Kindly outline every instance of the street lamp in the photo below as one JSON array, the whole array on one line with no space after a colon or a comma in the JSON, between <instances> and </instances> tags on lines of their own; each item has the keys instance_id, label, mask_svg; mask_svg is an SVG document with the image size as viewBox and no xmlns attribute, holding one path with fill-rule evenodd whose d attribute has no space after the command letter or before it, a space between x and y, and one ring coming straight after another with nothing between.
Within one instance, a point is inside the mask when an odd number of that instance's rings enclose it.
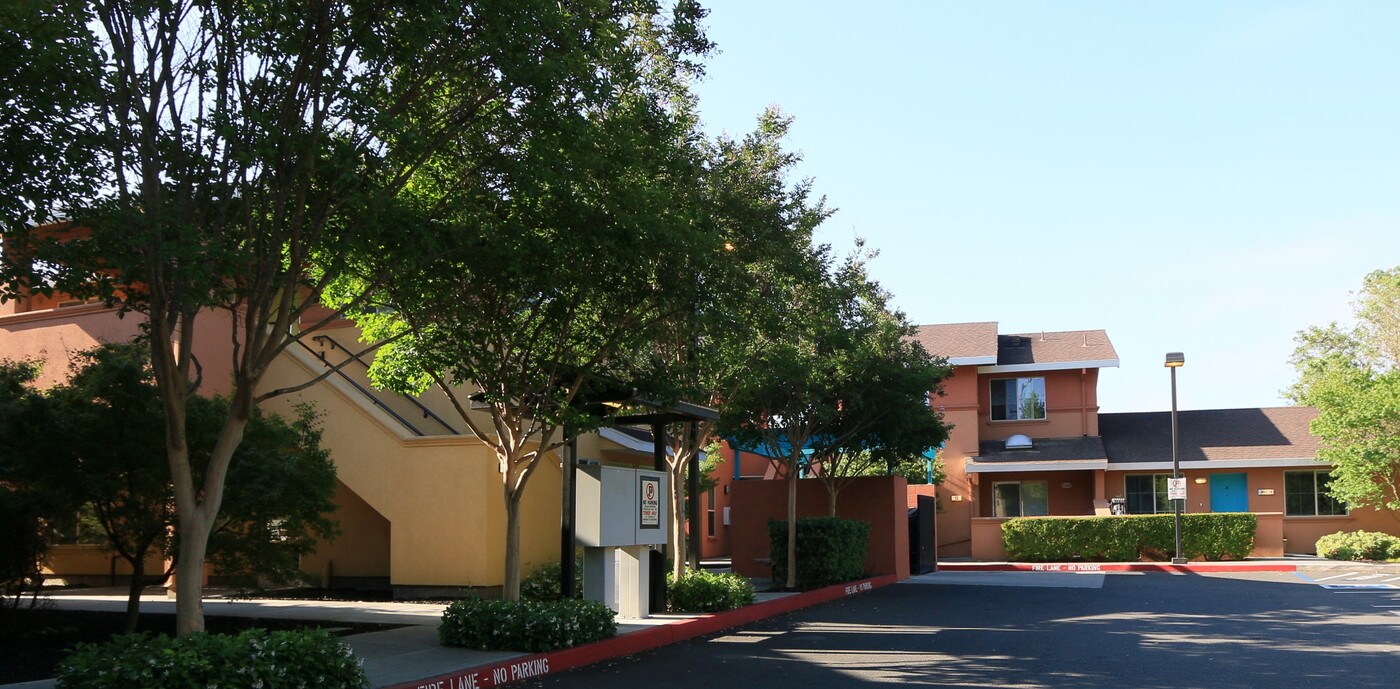
<instances>
[{"instance_id":1,"label":"street lamp","mask_svg":"<svg viewBox=\"0 0 1400 689\"><path fill-rule=\"evenodd\" d=\"M1172 486L1168 488L1170 494L1174 489L1184 493L1184 483L1181 479L1178 454L1176 369L1184 365L1184 354L1180 352L1168 352L1165 358L1165 366L1171 370L1171 436L1172 458ZM1175 565L1184 565L1188 561L1183 557L1182 546L1182 506L1185 501L1183 496L1174 500L1175 554L1171 562Z\"/></svg>"}]
</instances>

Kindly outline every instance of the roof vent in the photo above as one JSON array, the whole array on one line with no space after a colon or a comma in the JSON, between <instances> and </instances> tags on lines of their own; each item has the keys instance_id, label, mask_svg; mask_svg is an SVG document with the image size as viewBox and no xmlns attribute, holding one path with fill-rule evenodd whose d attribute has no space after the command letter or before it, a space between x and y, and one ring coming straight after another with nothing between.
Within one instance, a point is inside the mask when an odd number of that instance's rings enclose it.
<instances>
[{"instance_id":1,"label":"roof vent","mask_svg":"<svg viewBox=\"0 0 1400 689\"><path fill-rule=\"evenodd\" d=\"M1021 449L1031 449L1033 445L1031 439L1027 436L1023 434L1015 434L1006 439L1005 446L1006 450Z\"/></svg>"}]
</instances>

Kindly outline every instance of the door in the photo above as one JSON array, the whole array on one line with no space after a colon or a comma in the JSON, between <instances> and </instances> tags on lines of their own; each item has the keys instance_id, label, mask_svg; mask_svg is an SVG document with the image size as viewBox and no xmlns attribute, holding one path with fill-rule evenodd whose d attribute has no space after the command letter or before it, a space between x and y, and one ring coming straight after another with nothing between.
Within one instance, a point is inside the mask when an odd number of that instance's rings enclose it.
<instances>
[{"instance_id":1,"label":"door","mask_svg":"<svg viewBox=\"0 0 1400 689\"><path fill-rule=\"evenodd\" d=\"M1245 473L1234 474L1211 474L1210 479L1211 512L1248 512L1247 482Z\"/></svg>"}]
</instances>

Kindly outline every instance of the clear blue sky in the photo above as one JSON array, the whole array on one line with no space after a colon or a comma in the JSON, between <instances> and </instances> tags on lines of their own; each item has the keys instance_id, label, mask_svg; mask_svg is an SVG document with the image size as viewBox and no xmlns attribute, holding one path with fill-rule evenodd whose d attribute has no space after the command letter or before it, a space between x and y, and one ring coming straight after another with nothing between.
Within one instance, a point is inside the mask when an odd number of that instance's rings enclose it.
<instances>
[{"instance_id":1,"label":"clear blue sky","mask_svg":"<svg viewBox=\"0 0 1400 689\"><path fill-rule=\"evenodd\" d=\"M697 89L707 130L741 136L769 103L797 118L789 146L805 155L799 170L839 210L819 235L844 253L858 234L882 252L871 269L914 323L999 321L1002 332L1104 328L1117 347L1122 367L1103 371L1099 387L1102 411L1162 410L1170 406L1165 351L1183 350L1188 362L1179 373L1180 407L1194 409L1280 405L1294 374L1287 362L1298 329L1349 318L1352 295L1368 271L1400 264L1400 2L862 2L711 0L708 29L719 49Z\"/></svg>"}]
</instances>

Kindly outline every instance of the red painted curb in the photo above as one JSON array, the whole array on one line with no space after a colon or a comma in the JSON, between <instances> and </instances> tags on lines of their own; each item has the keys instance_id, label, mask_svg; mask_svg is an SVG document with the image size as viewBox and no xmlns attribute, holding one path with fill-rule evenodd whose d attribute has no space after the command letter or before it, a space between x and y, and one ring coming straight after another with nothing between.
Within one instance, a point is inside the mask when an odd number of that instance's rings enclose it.
<instances>
[{"instance_id":1,"label":"red painted curb","mask_svg":"<svg viewBox=\"0 0 1400 689\"><path fill-rule=\"evenodd\" d=\"M893 584L898 579L893 575L885 575L764 601L736 610L711 614L674 623L660 625L576 647L514 658L464 669L419 680L390 685L382 689L475 689L498 686L567 670L605 660L626 656L756 621L813 605L838 599Z\"/></svg>"},{"instance_id":2,"label":"red painted curb","mask_svg":"<svg viewBox=\"0 0 1400 689\"><path fill-rule=\"evenodd\" d=\"M1237 563L1189 563L1185 565L1175 565L1166 563L1015 563L976 564L951 563L938 565L939 571L1023 571L1046 572L1105 572L1128 571L1186 573L1235 572L1293 572L1298 568L1291 564Z\"/></svg>"}]
</instances>

